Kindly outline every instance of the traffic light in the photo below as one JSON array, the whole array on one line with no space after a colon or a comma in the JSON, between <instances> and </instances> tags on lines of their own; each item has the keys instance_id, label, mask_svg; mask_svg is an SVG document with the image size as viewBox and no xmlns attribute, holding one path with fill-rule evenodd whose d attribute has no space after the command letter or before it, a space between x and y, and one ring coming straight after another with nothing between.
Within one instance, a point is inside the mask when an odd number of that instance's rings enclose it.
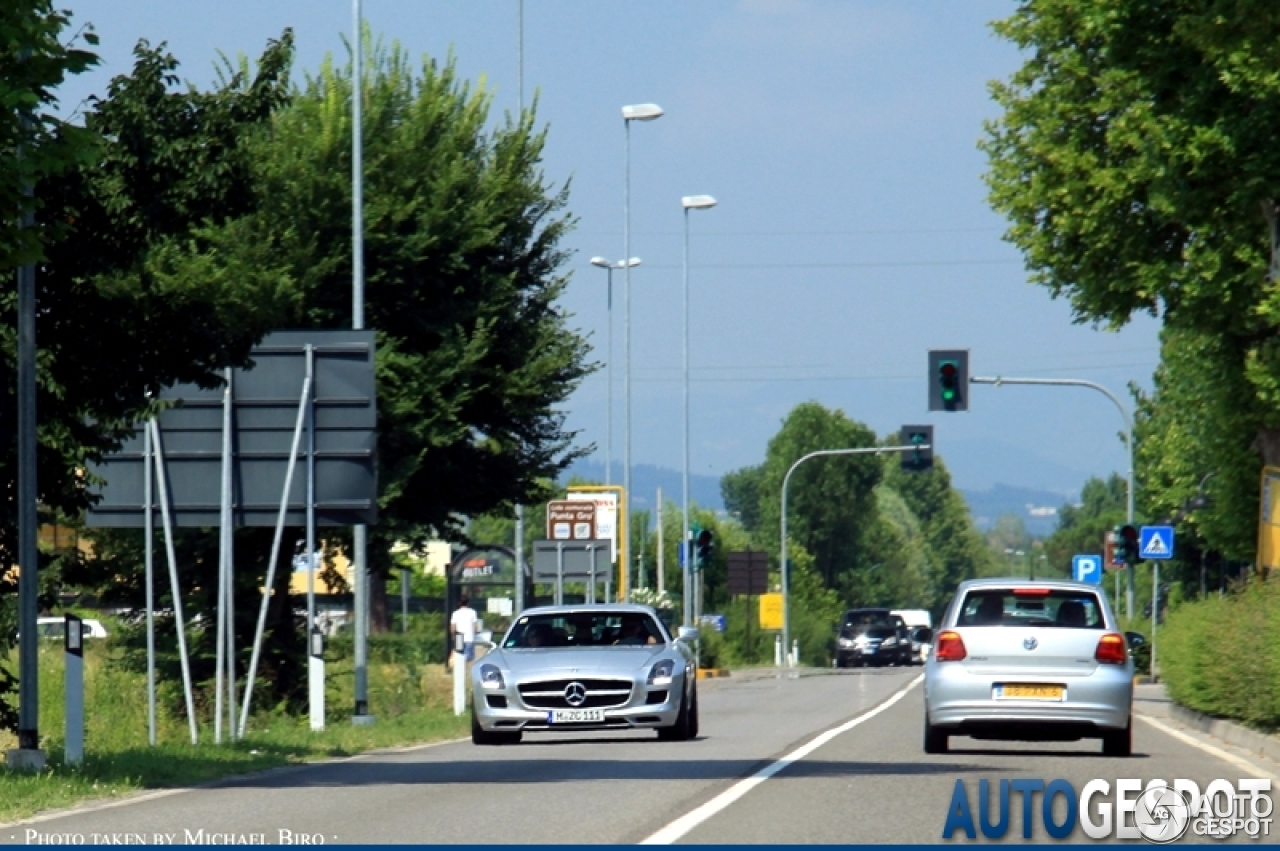
<instances>
[{"instance_id":1,"label":"traffic light","mask_svg":"<svg viewBox=\"0 0 1280 851\"><path fill-rule=\"evenodd\" d=\"M700 567L709 564L713 557L714 553L714 539L713 534L710 530L704 529L697 535L696 544L697 563Z\"/></svg>"},{"instance_id":2,"label":"traffic light","mask_svg":"<svg viewBox=\"0 0 1280 851\"><path fill-rule=\"evenodd\" d=\"M930 350L928 354L929 384L929 411L968 411L967 396L967 388L969 380L968 357L968 350Z\"/></svg>"},{"instance_id":3,"label":"traffic light","mask_svg":"<svg viewBox=\"0 0 1280 851\"><path fill-rule=\"evenodd\" d=\"M904 446L927 447L901 452L901 469L908 472L924 472L933 469L933 425L906 425L901 428L900 435L900 444Z\"/></svg>"},{"instance_id":4,"label":"traffic light","mask_svg":"<svg viewBox=\"0 0 1280 851\"><path fill-rule=\"evenodd\" d=\"M1137 528L1132 525L1124 525L1115 529L1115 562L1132 566L1141 561L1139 535Z\"/></svg>"}]
</instances>

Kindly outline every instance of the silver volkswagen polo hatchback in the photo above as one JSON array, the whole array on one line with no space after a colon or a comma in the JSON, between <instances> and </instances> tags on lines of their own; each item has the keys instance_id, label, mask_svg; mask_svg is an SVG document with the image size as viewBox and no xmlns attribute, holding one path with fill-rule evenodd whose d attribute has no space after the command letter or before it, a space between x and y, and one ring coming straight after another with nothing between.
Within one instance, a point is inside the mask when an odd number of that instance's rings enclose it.
<instances>
[{"instance_id":1,"label":"silver volkswagen polo hatchback","mask_svg":"<svg viewBox=\"0 0 1280 851\"><path fill-rule=\"evenodd\" d=\"M924 751L933 754L947 752L950 736L961 735L981 739L1027 741L1072 741L1100 737L1105 756L1130 756L1134 667L1126 636L1121 633L1105 595L1094 585L1064 581L1036 581L1004 578L962 582L937 629L925 669Z\"/></svg>"}]
</instances>

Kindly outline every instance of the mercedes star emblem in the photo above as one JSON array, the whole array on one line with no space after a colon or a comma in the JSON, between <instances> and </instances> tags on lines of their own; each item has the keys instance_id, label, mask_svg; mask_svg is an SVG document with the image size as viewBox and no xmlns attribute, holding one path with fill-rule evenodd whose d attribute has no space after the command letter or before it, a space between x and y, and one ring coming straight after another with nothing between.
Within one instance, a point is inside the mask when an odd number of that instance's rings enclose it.
<instances>
[{"instance_id":1,"label":"mercedes star emblem","mask_svg":"<svg viewBox=\"0 0 1280 851\"><path fill-rule=\"evenodd\" d=\"M1031 651L1036 649L1038 645L1038 640L1033 636L1029 636L1022 641L1023 645L1026 650Z\"/></svg>"},{"instance_id":2,"label":"mercedes star emblem","mask_svg":"<svg viewBox=\"0 0 1280 851\"><path fill-rule=\"evenodd\" d=\"M570 706L575 707L581 706L585 702L587 695L586 687L580 682L575 681L569 683L566 687L564 693L565 700Z\"/></svg>"}]
</instances>

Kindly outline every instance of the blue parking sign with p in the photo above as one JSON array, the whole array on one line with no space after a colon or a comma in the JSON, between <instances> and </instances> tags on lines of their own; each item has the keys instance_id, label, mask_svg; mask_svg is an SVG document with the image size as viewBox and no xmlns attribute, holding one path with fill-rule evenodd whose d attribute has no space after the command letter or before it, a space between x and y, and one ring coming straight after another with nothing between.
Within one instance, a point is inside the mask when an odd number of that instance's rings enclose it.
<instances>
[{"instance_id":1,"label":"blue parking sign with p","mask_svg":"<svg viewBox=\"0 0 1280 851\"><path fill-rule=\"evenodd\" d=\"M1103 557L1099 555L1075 555L1072 562L1072 576L1075 581L1097 584L1101 584L1103 576Z\"/></svg>"}]
</instances>

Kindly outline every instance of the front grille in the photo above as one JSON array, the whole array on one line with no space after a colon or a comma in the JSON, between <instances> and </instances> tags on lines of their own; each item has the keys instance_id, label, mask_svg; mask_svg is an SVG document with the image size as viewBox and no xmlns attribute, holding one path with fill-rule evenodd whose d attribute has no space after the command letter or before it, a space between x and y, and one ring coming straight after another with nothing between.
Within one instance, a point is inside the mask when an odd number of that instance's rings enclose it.
<instances>
[{"instance_id":1,"label":"front grille","mask_svg":"<svg viewBox=\"0 0 1280 851\"><path fill-rule=\"evenodd\" d=\"M633 686L629 679L564 679L520 684L519 691L522 701L531 708L548 709L587 708L606 708L624 705L630 698ZM570 683L581 683L587 692L584 702L574 705L565 700L565 691Z\"/></svg>"}]
</instances>

